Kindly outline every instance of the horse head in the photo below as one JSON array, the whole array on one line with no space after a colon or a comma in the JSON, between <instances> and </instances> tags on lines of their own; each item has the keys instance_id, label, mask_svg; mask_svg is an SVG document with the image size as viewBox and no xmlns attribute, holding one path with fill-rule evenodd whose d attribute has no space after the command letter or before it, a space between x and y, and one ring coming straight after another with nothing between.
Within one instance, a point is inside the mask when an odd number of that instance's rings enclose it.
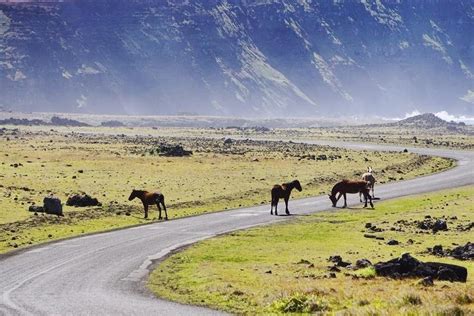
<instances>
[{"instance_id":1,"label":"horse head","mask_svg":"<svg viewBox=\"0 0 474 316\"><path fill-rule=\"evenodd\" d=\"M294 188L295 188L299 191L301 192L302 191L302 187L299 181L298 180L294 180L293 182Z\"/></svg>"},{"instance_id":2,"label":"horse head","mask_svg":"<svg viewBox=\"0 0 474 316\"><path fill-rule=\"evenodd\" d=\"M335 195L328 194L329 198L331 201L333 205L333 207L336 207L337 200L335 196Z\"/></svg>"},{"instance_id":3,"label":"horse head","mask_svg":"<svg viewBox=\"0 0 474 316\"><path fill-rule=\"evenodd\" d=\"M132 201L135 197L136 199L137 195L138 191L134 189L133 189L128 199L130 201Z\"/></svg>"},{"instance_id":4,"label":"horse head","mask_svg":"<svg viewBox=\"0 0 474 316\"><path fill-rule=\"evenodd\" d=\"M373 173L373 169L370 165L367 169L367 172L372 174Z\"/></svg>"}]
</instances>

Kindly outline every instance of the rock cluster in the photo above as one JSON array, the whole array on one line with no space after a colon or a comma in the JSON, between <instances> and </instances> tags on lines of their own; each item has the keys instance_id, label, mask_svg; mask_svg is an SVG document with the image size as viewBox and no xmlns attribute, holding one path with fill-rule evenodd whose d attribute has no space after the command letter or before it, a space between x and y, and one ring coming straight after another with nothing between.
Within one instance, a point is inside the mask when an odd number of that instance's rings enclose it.
<instances>
[{"instance_id":1,"label":"rock cluster","mask_svg":"<svg viewBox=\"0 0 474 316\"><path fill-rule=\"evenodd\" d=\"M454 282L466 282L467 278L467 270L465 267L449 264L433 262L421 262L407 253L402 255L402 257L393 259L386 262L381 262L374 265L377 276L384 276L397 279L408 278L423 278L430 277L435 280L444 280Z\"/></svg>"},{"instance_id":2,"label":"rock cluster","mask_svg":"<svg viewBox=\"0 0 474 316\"><path fill-rule=\"evenodd\" d=\"M97 206L101 205L97 198L93 198L87 194L74 194L70 196L69 195L66 205L71 206L83 207L92 206Z\"/></svg>"},{"instance_id":3,"label":"rock cluster","mask_svg":"<svg viewBox=\"0 0 474 316\"><path fill-rule=\"evenodd\" d=\"M171 157L180 157L189 156L193 154L193 152L188 150L186 150L180 145L174 145L162 144L157 147L153 148L148 152L151 154L156 154L160 156Z\"/></svg>"},{"instance_id":4,"label":"rock cluster","mask_svg":"<svg viewBox=\"0 0 474 316\"><path fill-rule=\"evenodd\" d=\"M459 246L453 249L448 249L444 250L442 246L443 245L437 245L432 248L428 248L428 252L434 255L441 256L450 256L460 260L474 260L474 243L469 242L462 246Z\"/></svg>"}]
</instances>

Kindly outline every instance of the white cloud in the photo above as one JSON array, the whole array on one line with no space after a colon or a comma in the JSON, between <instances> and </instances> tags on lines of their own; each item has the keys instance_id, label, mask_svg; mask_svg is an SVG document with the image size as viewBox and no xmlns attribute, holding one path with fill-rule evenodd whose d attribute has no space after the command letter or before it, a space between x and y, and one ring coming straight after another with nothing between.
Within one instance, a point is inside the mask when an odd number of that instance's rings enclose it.
<instances>
[{"instance_id":1,"label":"white cloud","mask_svg":"<svg viewBox=\"0 0 474 316\"><path fill-rule=\"evenodd\" d=\"M459 98L464 101L469 103L474 104L474 91L470 90L468 90L468 92L462 97Z\"/></svg>"}]
</instances>

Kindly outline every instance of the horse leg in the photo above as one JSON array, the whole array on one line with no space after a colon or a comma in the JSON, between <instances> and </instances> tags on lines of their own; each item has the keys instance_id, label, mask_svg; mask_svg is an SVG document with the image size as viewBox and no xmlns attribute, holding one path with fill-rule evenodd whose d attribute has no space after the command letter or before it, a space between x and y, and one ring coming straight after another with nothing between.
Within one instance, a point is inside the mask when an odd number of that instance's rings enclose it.
<instances>
[{"instance_id":1,"label":"horse leg","mask_svg":"<svg viewBox=\"0 0 474 316\"><path fill-rule=\"evenodd\" d=\"M373 183L372 188L372 198L375 198L374 188L375 186Z\"/></svg>"},{"instance_id":2,"label":"horse leg","mask_svg":"<svg viewBox=\"0 0 474 316\"><path fill-rule=\"evenodd\" d=\"M363 193L361 192L359 192L359 193L360 202L364 202L362 200L362 197Z\"/></svg>"},{"instance_id":3,"label":"horse leg","mask_svg":"<svg viewBox=\"0 0 474 316\"><path fill-rule=\"evenodd\" d=\"M367 194L370 202L371 208L374 209L374 204L373 206L372 198L369 193Z\"/></svg>"},{"instance_id":4,"label":"horse leg","mask_svg":"<svg viewBox=\"0 0 474 316\"><path fill-rule=\"evenodd\" d=\"M367 191L363 191L363 193L365 200L364 208L368 207L367 206L368 197L370 197L370 194L368 189Z\"/></svg>"},{"instance_id":5,"label":"horse leg","mask_svg":"<svg viewBox=\"0 0 474 316\"><path fill-rule=\"evenodd\" d=\"M343 208L346 208L347 206L347 202L346 193L343 193L344 200L344 204Z\"/></svg>"},{"instance_id":6,"label":"horse leg","mask_svg":"<svg viewBox=\"0 0 474 316\"><path fill-rule=\"evenodd\" d=\"M277 208L279 200L280 199L275 199L275 204L274 202L275 210L275 215L278 215Z\"/></svg>"},{"instance_id":7,"label":"horse leg","mask_svg":"<svg viewBox=\"0 0 474 316\"><path fill-rule=\"evenodd\" d=\"M159 212L159 216L158 219L161 220L162 218L161 209L159 200L156 204Z\"/></svg>"},{"instance_id":8,"label":"horse leg","mask_svg":"<svg viewBox=\"0 0 474 316\"><path fill-rule=\"evenodd\" d=\"M274 198L272 195L271 200L271 209L270 214L273 215L273 210L274 202Z\"/></svg>"},{"instance_id":9,"label":"horse leg","mask_svg":"<svg viewBox=\"0 0 474 316\"><path fill-rule=\"evenodd\" d=\"M143 203L144 209L144 214L145 212L144 217L146 220L148 217L148 206L145 202Z\"/></svg>"},{"instance_id":10,"label":"horse leg","mask_svg":"<svg viewBox=\"0 0 474 316\"><path fill-rule=\"evenodd\" d=\"M164 198L164 196L161 201L161 203L163 207L165 214L165 220L168 220L167 210L165 205Z\"/></svg>"},{"instance_id":11,"label":"horse leg","mask_svg":"<svg viewBox=\"0 0 474 316\"><path fill-rule=\"evenodd\" d=\"M286 196L284 200L285 202L286 209L285 211L287 215L291 215L290 214L288 207L289 195L287 198Z\"/></svg>"}]
</instances>

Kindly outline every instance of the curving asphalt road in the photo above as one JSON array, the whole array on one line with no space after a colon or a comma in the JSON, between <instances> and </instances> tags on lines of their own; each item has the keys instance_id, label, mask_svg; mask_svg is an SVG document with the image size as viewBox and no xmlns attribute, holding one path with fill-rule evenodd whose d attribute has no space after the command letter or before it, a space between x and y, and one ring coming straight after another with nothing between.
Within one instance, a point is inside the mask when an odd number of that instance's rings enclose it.
<instances>
[{"instance_id":1,"label":"curving asphalt road","mask_svg":"<svg viewBox=\"0 0 474 316\"><path fill-rule=\"evenodd\" d=\"M0 314L11 315L187 315L204 315L220 314L216 311L174 303L155 298L145 290L144 283L152 260L161 258L175 248L223 233L239 229L286 220L292 217L269 216L269 205L264 205L156 223L122 230L76 238L36 247L0 257ZM473 184L474 152L433 149L409 148L411 152L455 158L458 162L457 167L442 173L405 181L376 186L376 195L385 199ZM326 195L317 197L294 200L289 205L293 214L307 214L329 209L330 203ZM362 150L395 150L400 151L403 147L327 142L311 142ZM353 195L348 199L351 205L358 204L358 195Z\"/></svg>"}]
</instances>

